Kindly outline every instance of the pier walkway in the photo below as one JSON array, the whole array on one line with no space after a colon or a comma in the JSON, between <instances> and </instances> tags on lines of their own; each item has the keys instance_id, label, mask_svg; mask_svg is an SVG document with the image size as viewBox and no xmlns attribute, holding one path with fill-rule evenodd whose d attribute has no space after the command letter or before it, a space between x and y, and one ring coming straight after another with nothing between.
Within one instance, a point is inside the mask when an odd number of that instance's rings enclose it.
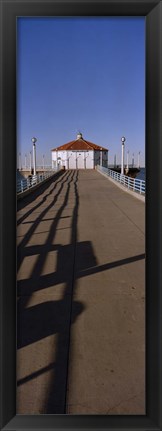
<instances>
[{"instance_id":1,"label":"pier walkway","mask_svg":"<svg viewBox=\"0 0 162 431\"><path fill-rule=\"evenodd\" d=\"M18 330L17 375L18 382L17 399L17 414L131 414L145 414L145 207L144 203L120 189L107 178L93 170L63 171L62 172L18 203L17 220L17 248Z\"/></svg>"}]
</instances>

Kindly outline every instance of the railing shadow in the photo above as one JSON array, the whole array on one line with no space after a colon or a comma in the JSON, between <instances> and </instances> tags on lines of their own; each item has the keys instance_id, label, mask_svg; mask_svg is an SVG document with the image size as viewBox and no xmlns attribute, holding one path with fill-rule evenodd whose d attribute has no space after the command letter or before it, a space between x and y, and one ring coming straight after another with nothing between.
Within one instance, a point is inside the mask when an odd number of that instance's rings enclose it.
<instances>
[{"instance_id":1,"label":"railing shadow","mask_svg":"<svg viewBox=\"0 0 162 431\"><path fill-rule=\"evenodd\" d=\"M18 200L17 205L17 213L28 205L32 203L40 196L48 189L52 184L53 186L47 194L43 196L42 200L38 201L40 202L34 206L21 217L17 220L17 226L34 211L38 208L45 202L47 198L54 190L59 182L61 182L62 178L67 177L68 175L66 171L64 174L64 171L60 171L55 174L55 177L49 178L48 181L49 182L41 183L40 187L35 190L32 190L32 192L21 200ZM57 179L61 177L60 181Z\"/></svg>"},{"instance_id":2,"label":"railing shadow","mask_svg":"<svg viewBox=\"0 0 162 431\"><path fill-rule=\"evenodd\" d=\"M24 236L22 241L20 243L17 248L17 258L18 256L17 264L17 268L18 270L26 254L27 249L25 248L27 244L31 238L39 224L47 213L54 205L56 203L59 196L62 191L64 186L66 183L68 179L70 174L69 174L65 176L61 182L60 187L59 187L57 192L54 196L52 200L43 210L32 224L25 236ZM57 224L63 210L66 204L67 197L69 193L68 189L65 201L60 209L59 214L56 215L55 222L51 229L55 230ZM51 235L51 231L50 229L49 236L50 237ZM48 243L50 242L49 238L47 239ZM34 195L33 198L34 200Z\"/></svg>"},{"instance_id":3,"label":"railing shadow","mask_svg":"<svg viewBox=\"0 0 162 431\"><path fill-rule=\"evenodd\" d=\"M59 195L62 193L63 201L56 213L50 228L46 242L40 247L34 246L34 253L39 253L38 258L35 264L30 277L28 280L30 288L27 295L23 288L18 301L17 338L18 349L42 339L47 336L57 334L58 338L55 356L53 365L54 371L54 375L47 396L46 402L42 412L52 414L57 413L65 413L65 404L67 379L70 336L70 327L76 319L79 314L84 311L84 304L77 301L73 301L74 279L73 275L75 254L75 245L77 234L77 219L79 200L77 188L78 172L71 172L62 179L60 187L59 186L56 194L52 201L38 216L24 237L18 249L18 268L29 251L27 245L35 230L44 216L53 206L56 202ZM40 277L47 255L53 246L53 243L58 223L64 209L68 203L69 195L71 187L74 187L74 191L75 203L72 217L71 230L71 238L68 246L55 245L55 250L57 250L57 264L56 271L52 274L56 274L58 285L62 276L62 269L64 276L64 288L61 300L49 301L44 301L43 303L28 307L29 300L34 290L31 286L37 286L39 291L39 283ZM70 265L64 264L64 268L62 268L63 262L66 262ZM29 247L32 256L32 247Z\"/></svg>"}]
</instances>

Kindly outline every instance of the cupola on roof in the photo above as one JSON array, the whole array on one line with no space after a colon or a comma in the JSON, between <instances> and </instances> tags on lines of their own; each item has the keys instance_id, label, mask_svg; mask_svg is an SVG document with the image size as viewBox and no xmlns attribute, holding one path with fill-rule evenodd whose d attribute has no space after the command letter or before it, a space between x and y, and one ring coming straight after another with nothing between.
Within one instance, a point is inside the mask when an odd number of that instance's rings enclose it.
<instances>
[{"instance_id":1,"label":"cupola on roof","mask_svg":"<svg viewBox=\"0 0 162 431\"><path fill-rule=\"evenodd\" d=\"M78 132L77 137L77 139L82 139L82 133L80 132Z\"/></svg>"}]
</instances>

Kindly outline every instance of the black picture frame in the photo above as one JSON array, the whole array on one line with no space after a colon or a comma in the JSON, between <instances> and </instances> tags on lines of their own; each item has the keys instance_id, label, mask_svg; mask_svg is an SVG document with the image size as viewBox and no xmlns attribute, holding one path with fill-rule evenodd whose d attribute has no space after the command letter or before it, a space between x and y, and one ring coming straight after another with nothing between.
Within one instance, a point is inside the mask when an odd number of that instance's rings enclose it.
<instances>
[{"instance_id":1,"label":"black picture frame","mask_svg":"<svg viewBox=\"0 0 162 431\"><path fill-rule=\"evenodd\" d=\"M1 273L1 322L2 326L1 335L1 374L2 378L1 391L1 430L32 430L36 429L45 430L63 430L67 429L84 430L94 429L101 430L162 430L162 390L161 369L162 363L160 331L162 314L161 301L161 264L162 236L161 231L162 209L162 72L162 1L129 0L73 1L38 0L32 1L14 0L10 1L0 0L2 38L1 36L1 138L1 194L1 246L0 251ZM146 415L140 416L72 415L54 415L16 416L16 274L16 16L57 16L59 15L70 16L145 16L146 22L146 167L147 171L146 214L146 356Z\"/></svg>"}]
</instances>

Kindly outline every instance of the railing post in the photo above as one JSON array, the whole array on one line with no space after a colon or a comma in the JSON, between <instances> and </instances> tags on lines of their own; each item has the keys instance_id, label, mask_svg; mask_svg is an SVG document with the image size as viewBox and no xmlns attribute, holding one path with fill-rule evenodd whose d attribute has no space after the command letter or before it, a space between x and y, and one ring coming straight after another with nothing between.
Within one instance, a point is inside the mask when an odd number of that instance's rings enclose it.
<instances>
[{"instance_id":1,"label":"railing post","mask_svg":"<svg viewBox=\"0 0 162 431\"><path fill-rule=\"evenodd\" d=\"M21 180L21 192L23 192L23 180Z\"/></svg>"},{"instance_id":2,"label":"railing post","mask_svg":"<svg viewBox=\"0 0 162 431\"><path fill-rule=\"evenodd\" d=\"M142 192L142 181L140 181L140 195Z\"/></svg>"}]
</instances>

